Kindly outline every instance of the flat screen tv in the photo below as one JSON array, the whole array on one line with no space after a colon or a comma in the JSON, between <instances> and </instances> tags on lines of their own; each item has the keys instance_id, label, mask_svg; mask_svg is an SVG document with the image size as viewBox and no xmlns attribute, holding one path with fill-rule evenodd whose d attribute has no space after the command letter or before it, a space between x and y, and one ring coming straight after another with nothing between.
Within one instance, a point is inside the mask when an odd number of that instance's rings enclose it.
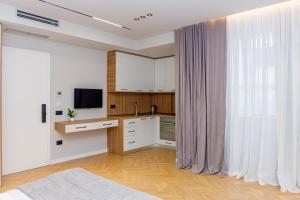
<instances>
[{"instance_id":1,"label":"flat screen tv","mask_svg":"<svg viewBox=\"0 0 300 200\"><path fill-rule=\"evenodd\" d=\"M75 88L74 91L74 107L75 109L82 108L102 108L103 106L103 90L101 89L89 89Z\"/></svg>"}]
</instances>

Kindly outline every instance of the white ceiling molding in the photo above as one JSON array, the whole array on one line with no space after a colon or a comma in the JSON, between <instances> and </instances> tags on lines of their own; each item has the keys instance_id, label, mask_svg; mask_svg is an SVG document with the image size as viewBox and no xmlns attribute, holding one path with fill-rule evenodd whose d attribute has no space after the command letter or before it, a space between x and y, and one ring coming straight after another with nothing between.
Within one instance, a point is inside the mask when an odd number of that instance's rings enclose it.
<instances>
[{"instance_id":1,"label":"white ceiling molding","mask_svg":"<svg viewBox=\"0 0 300 200\"><path fill-rule=\"evenodd\" d=\"M107 50L116 49L132 51L137 51L155 47L160 46L168 45L174 43L174 37L172 32L170 33L160 35L149 38L137 40L114 34L98 30L81 25L62 20L59 21L59 26L57 27L51 26L37 22L32 21L25 19L20 18L16 16L16 8L12 6L4 4L0 4L0 22L4 24L6 27L28 32L30 33L47 35L51 40L65 41L69 43L73 43L86 46L91 46L94 48L101 48Z\"/></svg>"},{"instance_id":2,"label":"white ceiling molding","mask_svg":"<svg viewBox=\"0 0 300 200\"><path fill-rule=\"evenodd\" d=\"M174 37L174 32L169 32L164 34L158 35L151 37L139 40L138 39L137 50L141 50L151 48L158 46L165 45L173 44L175 40Z\"/></svg>"}]
</instances>

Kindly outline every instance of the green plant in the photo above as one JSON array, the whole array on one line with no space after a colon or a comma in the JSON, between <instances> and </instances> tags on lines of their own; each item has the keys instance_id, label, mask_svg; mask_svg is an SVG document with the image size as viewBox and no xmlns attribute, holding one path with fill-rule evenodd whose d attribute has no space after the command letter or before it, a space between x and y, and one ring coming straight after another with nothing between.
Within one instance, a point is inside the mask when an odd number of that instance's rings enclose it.
<instances>
[{"instance_id":1,"label":"green plant","mask_svg":"<svg viewBox=\"0 0 300 200\"><path fill-rule=\"evenodd\" d=\"M76 113L74 109L70 108L68 108L68 112L67 115L71 118L75 118Z\"/></svg>"}]
</instances>

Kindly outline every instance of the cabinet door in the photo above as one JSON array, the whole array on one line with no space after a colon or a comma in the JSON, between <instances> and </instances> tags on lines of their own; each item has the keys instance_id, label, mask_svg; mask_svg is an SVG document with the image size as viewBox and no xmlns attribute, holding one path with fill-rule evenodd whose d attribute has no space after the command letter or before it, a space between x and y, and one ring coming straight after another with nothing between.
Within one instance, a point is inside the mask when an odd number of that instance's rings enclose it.
<instances>
[{"instance_id":1,"label":"cabinet door","mask_svg":"<svg viewBox=\"0 0 300 200\"><path fill-rule=\"evenodd\" d=\"M139 91L141 92L154 90L154 60L149 58L118 52L116 52L116 90L119 91L135 91L133 92Z\"/></svg>"},{"instance_id":2,"label":"cabinet door","mask_svg":"<svg viewBox=\"0 0 300 200\"><path fill-rule=\"evenodd\" d=\"M155 62L155 90L158 92L163 92L168 91L166 92L175 91L175 61L174 57L167 57L169 58L165 58L157 59Z\"/></svg>"},{"instance_id":3,"label":"cabinet door","mask_svg":"<svg viewBox=\"0 0 300 200\"><path fill-rule=\"evenodd\" d=\"M154 144L155 142L155 118L153 117L147 117L147 123L146 121L147 126L146 124L147 129L145 137L146 139L145 146L149 146Z\"/></svg>"},{"instance_id":4,"label":"cabinet door","mask_svg":"<svg viewBox=\"0 0 300 200\"><path fill-rule=\"evenodd\" d=\"M166 89L166 84L167 68L165 66L165 59L156 59L155 62L155 91L160 92L165 91Z\"/></svg>"},{"instance_id":5,"label":"cabinet door","mask_svg":"<svg viewBox=\"0 0 300 200\"><path fill-rule=\"evenodd\" d=\"M155 73L155 63L154 59L147 58L143 57L136 56L139 64L140 65L136 68L138 69L136 75L138 79L138 87L140 91L149 92L154 91L155 87L155 76L154 71Z\"/></svg>"},{"instance_id":6,"label":"cabinet door","mask_svg":"<svg viewBox=\"0 0 300 200\"><path fill-rule=\"evenodd\" d=\"M132 58L132 55L118 52L116 52L116 91L136 91L138 88L138 79L135 72L137 71L137 66L136 60Z\"/></svg>"},{"instance_id":7,"label":"cabinet door","mask_svg":"<svg viewBox=\"0 0 300 200\"><path fill-rule=\"evenodd\" d=\"M141 119L141 126L139 128L139 132L138 130L139 136L140 145L141 147L153 145L154 143L154 139L155 135L154 130L155 130L154 123L154 117L146 117Z\"/></svg>"},{"instance_id":8,"label":"cabinet door","mask_svg":"<svg viewBox=\"0 0 300 200\"><path fill-rule=\"evenodd\" d=\"M168 91L175 91L175 75L176 77L175 72L175 57L169 57L168 59L167 57L165 61L166 63L167 72L168 76L166 78L167 82L166 80L167 84L166 82L166 87Z\"/></svg>"}]
</instances>

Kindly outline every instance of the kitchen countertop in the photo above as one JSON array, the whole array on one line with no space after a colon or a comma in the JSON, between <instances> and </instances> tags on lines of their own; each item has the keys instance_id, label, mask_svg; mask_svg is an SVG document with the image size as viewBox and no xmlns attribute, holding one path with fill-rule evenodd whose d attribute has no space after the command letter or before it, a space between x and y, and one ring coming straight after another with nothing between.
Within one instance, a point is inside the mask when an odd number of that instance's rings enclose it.
<instances>
[{"instance_id":1,"label":"kitchen countertop","mask_svg":"<svg viewBox=\"0 0 300 200\"><path fill-rule=\"evenodd\" d=\"M157 113L153 114L149 113L142 113L138 115L137 116L132 114L130 115L120 115L108 116L109 120L110 118L113 119L117 119L115 118L122 119L126 119L139 118L148 117L155 116L170 117L175 117L175 114L163 114Z\"/></svg>"}]
</instances>

